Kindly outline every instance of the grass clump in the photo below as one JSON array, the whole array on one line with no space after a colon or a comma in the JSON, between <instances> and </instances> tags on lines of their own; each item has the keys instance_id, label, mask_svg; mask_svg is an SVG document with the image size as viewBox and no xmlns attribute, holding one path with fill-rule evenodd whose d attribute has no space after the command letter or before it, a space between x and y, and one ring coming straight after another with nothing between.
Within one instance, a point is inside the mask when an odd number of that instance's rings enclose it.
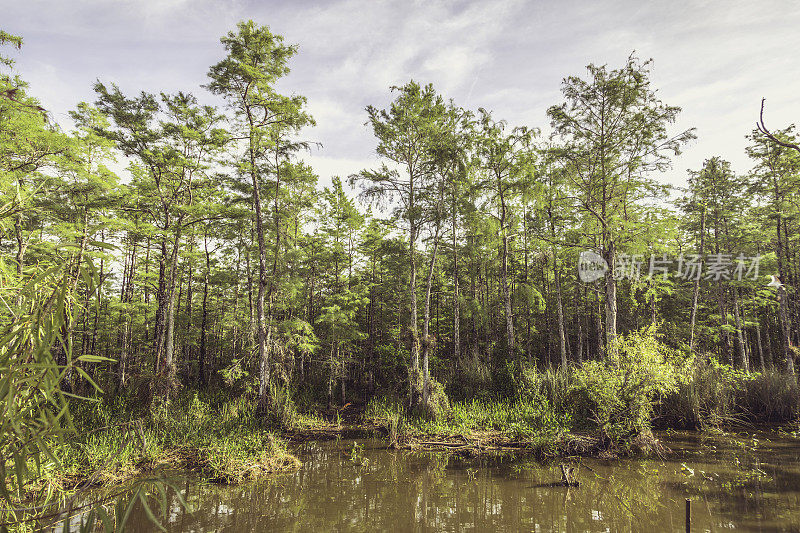
<instances>
[{"instance_id":1,"label":"grass clump","mask_svg":"<svg viewBox=\"0 0 800 533\"><path fill-rule=\"evenodd\" d=\"M387 437L390 447L398 447L405 443L411 434L411 428L408 422L408 418L405 407L397 401L386 397L375 397L367 405L364 411L363 419L376 425L385 427L387 433Z\"/></svg>"},{"instance_id":2,"label":"grass clump","mask_svg":"<svg viewBox=\"0 0 800 533\"><path fill-rule=\"evenodd\" d=\"M709 430L745 423L783 423L796 422L800 416L800 389L795 376L769 370L762 372L746 372L735 369L710 357L687 358L685 367L681 372L677 389L662 400L657 407L658 425L664 427Z\"/></svg>"},{"instance_id":3,"label":"grass clump","mask_svg":"<svg viewBox=\"0 0 800 533\"><path fill-rule=\"evenodd\" d=\"M448 416L437 419L411 414L398 402L383 398L371 401L365 411L365 418L382 425L386 428L390 446L396 447L417 440L435 436L445 438L457 436L485 441L512 441L542 450L556 444L570 426L569 416L556 415L545 398L519 398L513 400L477 398L453 403Z\"/></svg>"},{"instance_id":4,"label":"grass clump","mask_svg":"<svg viewBox=\"0 0 800 533\"><path fill-rule=\"evenodd\" d=\"M736 401L737 393L745 384L749 377L746 373L738 371L727 365L721 364L713 358L689 358L680 372L676 389L662 399L657 408L659 425L682 429L708 429L731 423L741 422L741 418L737 416Z\"/></svg>"},{"instance_id":5,"label":"grass clump","mask_svg":"<svg viewBox=\"0 0 800 533\"><path fill-rule=\"evenodd\" d=\"M796 376L768 370L764 372L752 374L736 392L735 401L737 408L746 419L750 421L780 423L797 421L800 416L800 390Z\"/></svg>"},{"instance_id":6,"label":"grass clump","mask_svg":"<svg viewBox=\"0 0 800 533\"><path fill-rule=\"evenodd\" d=\"M268 414L273 425L283 428L292 428L297 422L299 416L295 405L292 399L291 390L283 385L273 383L270 386L270 409Z\"/></svg>"},{"instance_id":7,"label":"grass clump","mask_svg":"<svg viewBox=\"0 0 800 533\"><path fill-rule=\"evenodd\" d=\"M298 461L286 451L285 443L266 428L257 417L254 403L245 397L232 398L200 394L196 392L183 392L172 398L154 400L148 411L135 403L119 398L106 403L101 400L77 403L73 407L78 434L56 450L59 460L66 468L63 478L51 481L67 485L81 483L90 472L100 471L98 484L112 484L152 470L160 466L186 468L197 472L210 481L233 483L260 477L265 474L297 467Z\"/></svg>"}]
</instances>

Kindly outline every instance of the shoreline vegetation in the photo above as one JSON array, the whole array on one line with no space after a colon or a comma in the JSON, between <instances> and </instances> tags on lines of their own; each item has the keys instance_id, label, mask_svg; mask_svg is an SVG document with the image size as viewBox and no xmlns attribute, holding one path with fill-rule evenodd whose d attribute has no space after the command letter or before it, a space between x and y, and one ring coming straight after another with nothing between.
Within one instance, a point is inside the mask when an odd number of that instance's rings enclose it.
<instances>
[{"instance_id":1,"label":"shoreline vegetation","mask_svg":"<svg viewBox=\"0 0 800 533\"><path fill-rule=\"evenodd\" d=\"M745 373L712 361L676 367L661 353L647 355L646 347L660 346L645 335L632 335L620 348L618 364L601 367L592 364L542 370L522 368L518 389L512 397L454 401L435 417L410 410L403 399L379 397L359 406L349 405L327 411L318 404L299 409L286 391L273 391L274 397L284 397L283 412L268 426L254 417L256 396L244 394L235 397L183 389L166 398L150 398L149 408L139 397L75 402L72 408L77 436L54 450L64 469L46 481L64 490L80 487L94 472L103 471L93 482L99 486L112 486L150 473L159 468L177 468L196 473L208 482L239 483L302 467L301 462L291 454L291 445L304 441L343 438L374 437L385 439L387 448L455 453L472 456L484 453L523 452L542 460L568 456L597 456L606 458L667 453L653 434L653 430L686 429L711 432L769 425L800 431L800 388L795 380L777 372Z\"/></svg>"},{"instance_id":2,"label":"shoreline vegetation","mask_svg":"<svg viewBox=\"0 0 800 533\"><path fill-rule=\"evenodd\" d=\"M127 93L112 81L94 83L95 102L77 102L68 124L57 124L16 70L7 49L21 49L23 38L0 32L0 255L0 528L39 529L69 521L81 507L81 529L122 529L133 505L141 504L156 522L148 501L166 501L162 471L178 467L219 483L239 483L301 467L291 452L292 441L369 433L384 435L388 447L470 454L518 450L543 458L587 454L610 457L662 452L653 431L662 427L712 431L741 424L798 424L800 396L795 366L800 338L800 148L794 126L770 132L764 122L764 101L758 126L746 134L752 169L740 174L716 154L688 174L685 188L672 188L657 178L695 135L694 129L675 130L681 108L662 102L651 82L652 61L630 56L617 68L589 64L581 76L564 77L559 99L544 112L553 133L546 139L535 126L514 126L483 108L467 109L429 85L412 80L389 89L386 108L364 108L379 163L346 176L319 176L301 157L313 144L306 136L314 123L305 96L279 92L298 48L254 21L243 21L221 38L220 59L209 68L203 94L161 92L161 86ZM76 505L96 486L119 487L120 499Z\"/></svg>"},{"instance_id":3,"label":"shoreline vegetation","mask_svg":"<svg viewBox=\"0 0 800 533\"><path fill-rule=\"evenodd\" d=\"M509 396L454 400L434 399L442 409L434 413L410 409L404 397L374 397L366 403L326 409L302 391L282 389L270 391L276 400L266 421L259 414L253 389L205 391L176 387L168 395L158 395L157 376L137 385L138 395L101 394L97 389L92 398L68 400L73 428L49 448L59 467L42 470L19 502L34 501L45 491L67 502L73 493L99 490L129 492L131 483L163 479L164 473L191 472L210 483L237 484L302 468L302 464L291 452L292 445L309 440L366 437L384 438L387 449L449 453L469 457L500 453L524 453L544 461L565 457L594 456L606 459L668 453L652 431L662 429L686 429L715 432L768 423L796 437L800 434L800 389L795 378L779 372L743 372L713 360L693 361L657 342L652 329L621 336L614 360L538 370L530 366L506 371L517 378ZM27 468L36 469L32 458Z\"/></svg>"}]
</instances>

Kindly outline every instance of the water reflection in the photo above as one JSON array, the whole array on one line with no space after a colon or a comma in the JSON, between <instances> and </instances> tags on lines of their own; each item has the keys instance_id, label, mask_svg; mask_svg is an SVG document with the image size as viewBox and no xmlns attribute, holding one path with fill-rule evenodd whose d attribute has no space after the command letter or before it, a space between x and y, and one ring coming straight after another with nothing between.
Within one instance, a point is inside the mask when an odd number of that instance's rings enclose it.
<instances>
[{"instance_id":1,"label":"water reflection","mask_svg":"<svg viewBox=\"0 0 800 533\"><path fill-rule=\"evenodd\" d=\"M706 438L690 434L672 435L666 443L675 452L662 459L605 461L585 460L578 469L579 489L552 486L560 477L558 464L542 465L517 456L471 458L387 450L381 441L360 441L353 455L353 440L304 444L297 452L305 464L301 470L261 482L234 487L205 485L189 479L182 482L184 496L195 506L192 513L185 512L175 503L168 530L173 531L384 531L684 531L684 498L693 498L693 531L747 530L768 531L800 531L800 454L795 439L767 439L764 435ZM134 531L155 530L138 510L129 524Z\"/></svg>"}]
</instances>

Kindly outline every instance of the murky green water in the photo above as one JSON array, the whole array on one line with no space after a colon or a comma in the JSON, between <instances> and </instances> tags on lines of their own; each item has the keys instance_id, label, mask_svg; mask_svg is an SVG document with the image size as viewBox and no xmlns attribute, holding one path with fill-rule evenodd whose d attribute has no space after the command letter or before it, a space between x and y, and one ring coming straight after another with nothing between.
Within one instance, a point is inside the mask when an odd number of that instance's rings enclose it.
<instances>
[{"instance_id":1,"label":"murky green water","mask_svg":"<svg viewBox=\"0 0 800 533\"><path fill-rule=\"evenodd\" d=\"M543 466L519 455L465 459L447 455L387 450L382 441L348 440L308 443L295 450L305 465L299 471L262 482L233 487L205 485L192 480L181 481L184 493L195 509L191 512L182 511L176 503L167 528L171 531L539 531L630 531L643 532L684 531L685 498L692 498L692 531L800 531L800 440L742 433L737 437L706 437L684 433L661 438L673 453L661 459L600 461L584 459L577 475L581 483L578 489L552 485L560 479L558 463ZM156 530L138 509L129 523L131 531Z\"/></svg>"}]
</instances>

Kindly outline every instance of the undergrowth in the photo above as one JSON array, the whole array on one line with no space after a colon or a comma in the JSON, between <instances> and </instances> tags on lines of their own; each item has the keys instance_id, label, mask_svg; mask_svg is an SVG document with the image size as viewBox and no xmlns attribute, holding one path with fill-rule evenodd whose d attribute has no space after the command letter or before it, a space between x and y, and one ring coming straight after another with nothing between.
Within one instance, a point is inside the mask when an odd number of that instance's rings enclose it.
<instances>
[{"instance_id":1,"label":"undergrowth","mask_svg":"<svg viewBox=\"0 0 800 533\"><path fill-rule=\"evenodd\" d=\"M694 356L668 347L658 339L654 328L650 327L621 337L606 357L577 365L539 370L534 367L509 367L508 373L514 382L513 393L504 397L479 397L452 403L446 416L428 417L409 412L404 401L385 397L375 398L367 405L364 418L386 426L391 445L398 445L412 438L439 436L476 435L489 432L511 439L527 441L534 447L557 448L560 441L570 434L590 435L599 440L600 447L620 454L648 450L655 442L651 430L655 427L711 429L744 423L796 423L800 414L800 389L795 376L768 370L763 372L742 372L706 356Z\"/></svg>"},{"instance_id":2,"label":"undergrowth","mask_svg":"<svg viewBox=\"0 0 800 533\"><path fill-rule=\"evenodd\" d=\"M146 410L132 401L121 397L106 401L101 400L73 402L72 409L78 434L56 449L56 457L63 466L58 475L47 479L49 483L68 487L84 481L88 473L100 471L97 484L113 484L163 466L189 469L199 473L208 480L227 483L234 483L257 478L265 474L296 467L299 461L286 451L285 443L258 420L253 402L244 397L231 398L207 396L193 391L181 393L172 399L158 399Z\"/></svg>"}]
</instances>

